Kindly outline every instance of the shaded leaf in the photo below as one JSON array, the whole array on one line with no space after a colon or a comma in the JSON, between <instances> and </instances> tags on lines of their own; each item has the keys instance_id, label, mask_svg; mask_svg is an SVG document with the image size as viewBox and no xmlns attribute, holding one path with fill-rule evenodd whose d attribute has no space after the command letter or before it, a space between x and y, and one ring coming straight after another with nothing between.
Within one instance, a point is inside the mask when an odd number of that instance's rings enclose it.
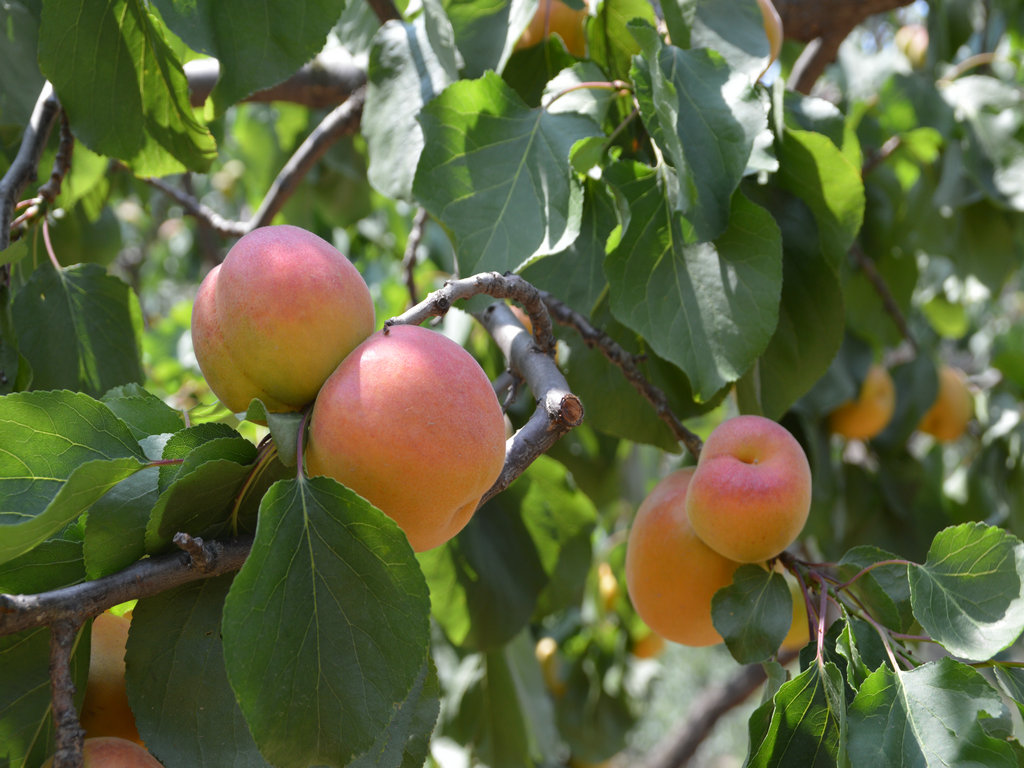
<instances>
[{"instance_id":1,"label":"shaded leaf","mask_svg":"<svg viewBox=\"0 0 1024 768\"><path fill-rule=\"evenodd\" d=\"M136 438L140 440L148 436L176 432L184 426L182 414L169 406L165 402L136 383L132 383L111 389L102 395L101 401L117 416L129 426Z\"/></svg>"},{"instance_id":2,"label":"shaded leaf","mask_svg":"<svg viewBox=\"0 0 1024 768\"><path fill-rule=\"evenodd\" d=\"M870 610L872 616L884 626L904 633L912 631L915 621L911 604L911 594L908 565L896 563L887 565L876 566L859 578L849 588ZM863 569L885 560L899 560L892 553L871 545L862 545L850 549L838 562L839 577L845 580L851 579Z\"/></svg>"},{"instance_id":3,"label":"shaded leaf","mask_svg":"<svg viewBox=\"0 0 1024 768\"><path fill-rule=\"evenodd\" d=\"M711 608L714 627L721 635L733 657L741 664L762 662L776 654L791 625L793 618L792 596L783 575L756 565L743 565L735 572L732 584L721 589L713 596Z\"/></svg>"}]
</instances>

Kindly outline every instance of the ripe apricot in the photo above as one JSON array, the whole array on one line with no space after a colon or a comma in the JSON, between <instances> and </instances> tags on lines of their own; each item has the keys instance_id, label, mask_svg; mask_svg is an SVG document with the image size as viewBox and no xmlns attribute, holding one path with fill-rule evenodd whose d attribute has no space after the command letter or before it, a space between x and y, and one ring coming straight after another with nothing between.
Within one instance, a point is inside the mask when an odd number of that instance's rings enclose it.
<instances>
[{"instance_id":1,"label":"ripe apricot","mask_svg":"<svg viewBox=\"0 0 1024 768\"><path fill-rule=\"evenodd\" d=\"M692 467L677 470L660 481L640 505L629 532L625 568L627 589L637 613L650 628L667 639L690 646L704 646L718 643L723 640L711 622L711 601L716 591L732 583L734 572L740 565L714 551L698 538L691 526L686 513L686 500L696 471Z\"/></svg>"},{"instance_id":2,"label":"ripe apricot","mask_svg":"<svg viewBox=\"0 0 1024 768\"><path fill-rule=\"evenodd\" d=\"M664 648L664 638L652 630L645 635L636 641L635 641L632 647L632 652L635 657L641 659L647 659L654 658L661 654Z\"/></svg>"},{"instance_id":3,"label":"ripe apricot","mask_svg":"<svg viewBox=\"0 0 1024 768\"><path fill-rule=\"evenodd\" d=\"M94 619L91 629L90 661L84 698L81 710L80 721L87 737L117 737L142 744L128 700L125 679L125 651L130 625L130 614L120 616L106 611Z\"/></svg>"},{"instance_id":4,"label":"ripe apricot","mask_svg":"<svg viewBox=\"0 0 1024 768\"><path fill-rule=\"evenodd\" d=\"M893 380L887 370L881 364L873 364L868 370L863 381L857 398L843 403L829 416L829 426L831 431L848 438L865 440L873 438L883 430L891 420L895 409L895 388Z\"/></svg>"},{"instance_id":5,"label":"ripe apricot","mask_svg":"<svg viewBox=\"0 0 1024 768\"><path fill-rule=\"evenodd\" d=\"M347 357L325 383L315 402L310 422L306 467L310 476L327 474L361 495L399 523L416 552L431 549L449 540L468 523L482 496L498 478L505 460L505 423L501 407L485 372L467 351L443 335L418 326L396 326L372 335Z\"/></svg>"},{"instance_id":6,"label":"ripe apricot","mask_svg":"<svg viewBox=\"0 0 1024 768\"><path fill-rule=\"evenodd\" d=\"M760 416L744 415L725 420L713 430L702 449L686 500L687 515L695 533L711 548L728 559L744 563L763 562L779 554L797 538L808 517L811 498L811 472L805 453L794 437L778 423Z\"/></svg>"},{"instance_id":7,"label":"ripe apricot","mask_svg":"<svg viewBox=\"0 0 1024 768\"><path fill-rule=\"evenodd\" d=\"M553 33L558 34L571 54L582 58L585 54L585 41L584 24L588 14L586 5L581 9L573 9L561 0L540 0L538 8L526 29L515 46L516 50L526 48L537 44L548 38Z\"/></svg>"},{"instance_id":8,"label":"ripe apricot","mask_svg":"<svg viewBox=\"0 0 1024 768\"><path fill-rule=\"evenodd\" d=\"M374 305L365 281L346 257L325 240L296 226L280 225L259 228L243 236L233 245L222 263L209 272L201 284L192 311L192 339L197 361L212 391L233 412L245 412L252 398L260 397L272 412L298 410L313 401L321 385L347 354L374 330Z\"/></svg>"},{"instance_id":9,"label":"ripe apricot","mask_svg":"<svg viewBox=\"0 0 1024 768\"><path fill-rule=\"evenodd\" d=\"M602 608L606 613L613 612L619 595L619 583L610 564L606 562L601 562L598 566L597 570L598 582L598 593Z\"/></svg>"},{"instance_id":10,"label":"ripe apricot","mask_svg":"<svg viewBox=\"0 0 1024 768\"><path fill-rule=\"evenodd\" d=\"M946 442L955 440L965 432L973 412L973 399L968 388L965 374L960 370L944 364L938 371L939 387L936 399L919 424L919 430L932 435L939 441Z\"/></svg>"},{"instance_id":11,"label":"ripe apricot","mask_svg":"<svg viewBox=\"0 0 1024 768\"><path fill-rule=\"evenodd\" d=\"M83 744L83 768L162 768L162 764L143 747L131 741L114 737L97 737L95 738L86 738ZM43 764L43 768L52 768L54 760L52 756Z\"/></svg>"}]
</instances>

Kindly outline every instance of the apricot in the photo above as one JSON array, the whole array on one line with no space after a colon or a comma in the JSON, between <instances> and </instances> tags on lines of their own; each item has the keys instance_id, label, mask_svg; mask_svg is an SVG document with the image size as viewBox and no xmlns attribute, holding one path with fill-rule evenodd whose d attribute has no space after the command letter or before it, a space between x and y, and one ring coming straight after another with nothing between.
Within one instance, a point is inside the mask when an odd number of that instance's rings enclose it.
<instances>
[{"instance_id":1,"label":"apricot","mask_svg":"<svg viewBox=\"0 0 1024 768\"><path fill-rule=\"evenodd\" d=\"M764 562L785 550L799 535L808 517L811 498L811 472L805 453L794 437L778 423L760 416L744 415L725 420L713 430L702 449L686 500L686 513L695 533L711 548L728 559L744 563Z\"/></svg>"},{"instance_id":2,"label":"apricot","mask_svg":"<svg viewBox=\"0 0 1024 768\"><path fill-rule=\"evenodd\" d=\"M857 398L843 403L829 416L829 427L831 431L848 438L865 440L873 438L883 430L891 420L895 409L895 387L891 376L881 364L873 364L868 370L862 383Z\"/></svg>"},{"instance_id":3,"label":"apricot","mask_svg":"<svg viewBox=\"0 0 1024 768\"><path fill-rule=\"evenodd\" d=\"M141 744L141 740L127 696L125 677L125 651L130 625L130 614L119 616L107 611L94 618L91 629L90 660L87 681L80 716L80 723L87 737L117 737Z\"/></svg>"},{"instance_id":4,"label":"apricot","mask_svg":"<svg viewBox=\"0 0 1024 768\"><path fill-rule=\"evenodd\" d=\"M143 747L131 741L114 737L85 738L83 746L83 768L163 768L161 763ZM43 764L43 768L52 768L54 760L52 756Z\"/></svg>"},{"instance_id":5,"label":"apricot","mask_svg":"<svg viewBox=\"0 0 1024 768\"><path fill-rule=\"evenodd\" d=\"M306 458L307 474L332 476L393 518L406 534L414 550L423 551L444 544L468 523L482 496L498 478L505 460L505 424L502 409L483 369L465 349L443 335L418 326L398 326L373 334L347 357L324 384L312 411Z\"/></svg>"},{"instance_id":6,"label":"apricot","mask_svg":"<svg viewBox=\"0 0 1024 768\"><path fill-rule=\"evenodd\" d=\"M619 595L620 589L618 581L610 564L606 562L601 562L598 566L597 572L598 580L598 594L602 608L607 613L613 612Z\"/></svg>"},{"instance_id":7,"label":"apricot","mask_svg":"<svg viewBox=\"0 0 1024 768\"><path fill-rule=\"evenodd\" d=\"M522 34L515 47L516 50L530 47L547 39L553 32L559 35L570 54L579 58L585 55L585 39L584 24L588 14L586 5L580 9L571 8L561 0L540 0L539 6L526 30Z\"/></svg>"},{"instance_id":8,"label":"apricot","mask_svg":"<svg viewBox=\"0 0 1024 768\"><path fill-rule=\"evenodd\" d=\"M914 69L921 69L927 61L927 54L929 43L929 33L926 26L919 24L909 24L899 28L894 37L894 43L897 49L902 52Z\"/></svg>"},{"instance_id":9,"label":"apricot","mask_svg":"<svg viewBox=\"0 0 1024 768\"><path fill-rule=\"evenodd\" d=\"M211 389L226 407L237 413L246 411L252 398L260 398L272 412L299 410L313 401L322 384L347 354L374 330L374 305L365 281L348 259L322 238L295 226L281 225L258 228L238 239L221 264L210 271L200 285L192 312L192 339L197 361Z\"/></svg>"},{"instance_id":10,"label":"apricot","mask_svg":"<svg viewBox=\"0 0 1024 768\"><path fill-rule=\"evenodd\" d=\"M706 545L695 533L686 514L686 502L696 470L691 467L677 470L660 481L640 505L628 536L625 569L627 590L637 613L652 630L667 639L690 646L705 646L719 643L723 640L711 621L711 600L718 590L731 584L739 563L726 558Z\"/></svg>"},{"instance_id":11,"label":"apricot","mask_svg":"<svg viewBox=\"0 0 1024 768\"><path fill-rule=\"evenodd\" d=\"M968 388L965 374L960 370L944 364L938 369L939 387L936 399L924 416L918 427L920 431L930 434L942 443L955 440L965 432L973 412L973 398Z\"/></svg>"},{"instance_id":12,"label":"apricot","mask_svg":"<svg viewBox=\"0 0 1024 768\"><path fill-rule=\"evenodd\" d=\"M657 657L663 651L665 641L663 637L655 632L650 631L635 642L632 647L632 652L635 657L641 659L649 659Z\"/></svg>"},{"instance_id":13,"label":"apricot","mask_svg":"<svg viewBox=\"0 0 1024 768\"><path fill-rule=\"evenodd\" d=\"M540 666L545 685L551 694L556 697L560 697L565 694L567 688L562 667L562 660L559 654L559 647L557 642L553 637L547 636L540 639L535 646L535 655Z\"/></svg>"},{"instance_id":14,"label":"apricot","mask_svg":"<svg viewBox=\"0 0 1024 768\"><path fill-rule=\"evenodd\" d=\"M806 646L810 639L807 607L803 592L800 587L799 582L792 576L787 573L785 577L792 597L793 616L791 626L780 647L784 651L797 651Z\"/></svg>"}]
</instances>

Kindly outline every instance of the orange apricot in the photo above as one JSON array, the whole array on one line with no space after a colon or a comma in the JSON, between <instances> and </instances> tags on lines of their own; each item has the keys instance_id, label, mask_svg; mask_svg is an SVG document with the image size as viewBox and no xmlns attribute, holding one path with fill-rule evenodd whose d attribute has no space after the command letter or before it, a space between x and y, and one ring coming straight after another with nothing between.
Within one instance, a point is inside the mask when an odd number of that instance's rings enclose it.
<instances>
[{"instance_id":1,"label":"orange apricot","mask_svg":"<svg viewBox=\"0 0 1024 768\"><path fill-rule=\"evenodd\" d=\"M130 625L130 614L116 615L107 611L93 619L91 630L90 661L84 698L80 715L80 722L87 737L117 737L142 744L128 700L125 678L125 651Z\"/></svg>"},{"instance_id":2,"label":"orange apricot","mask_svg":"<svg viewBox=\"0 0 1024 768\"><path fill-rule=\"evenodd\" d=\"M540 0L538 8L526 29L515 46L516 50L533 46L547 39L553 33L558 34L571 54L582 58L585 54L585 39L584 24L588 14L586 5L581 9L575 9L560 0Z\"/></svg>"},{"instance_id":3,"label":"orange apricot","mask_svg":"<svg viewBox=\"0 0 1024 768\"><path fill-rule=\"evenodd\" d=\"M829 427L831 431L848 438L865 440L873 438L883 430L891 420L895 409L895 388L893 380L887 370L881 364L873 364L868 370L863 381L857 398L844 403L829 415Z\"/></svg>"},{"instance_id":4,"label":"orange apricot","mask_svg":"<svg viewBox=\"0 0 1024 768\"><path fill-rule=\"evenodd\" d=\"M131 741L114 737L97 737L95 738L86 738L83 744L83 768L162 768L162 764L143 747ZM52 768L54 760L52 756L43 764L43 768Z\"/></svg>"},{"instance_id":5,"label":"orange apricot","mask_svg":"<svg viewBox=\"0 0 1024 768\"><path fill-rule=\"evenodd\" d=\"M939 387L936 399L919 424L919 430L931 435L941 442L950 442L961 436L965 431L973 413L973 400L963 371L944 364L938 369Z\"/></svg>"}]
</instances>

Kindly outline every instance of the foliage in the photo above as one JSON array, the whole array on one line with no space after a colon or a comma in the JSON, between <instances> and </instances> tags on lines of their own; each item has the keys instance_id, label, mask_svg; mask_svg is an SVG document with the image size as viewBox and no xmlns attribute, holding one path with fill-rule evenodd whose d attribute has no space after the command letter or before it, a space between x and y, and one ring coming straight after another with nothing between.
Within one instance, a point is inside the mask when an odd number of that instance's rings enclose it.
<instances>
[{"instance_id":1,"label":"foliage","mask_svg":"<svg viewBox=\"0 0 1024 768\"><path fill-rule=\"evenodd\" d=\"M715 624L738 663L764 663L770 681L748 724L747 765L1021 765L1024 752L1007 702L1024 711L1020 635L1024 625L1024 363L1020 269L1024 231L1023 14L1011 0L932 0L927 5L928 57L910 62L892 42L904 15L881 14L852 32L812 96L786 89L802 45L791 39L765 79L769 48L755 0L737 0L735 15L703 0L663 3L664 20L643 0L601 0L588 9L586 58L572 57L556 35L529 49L514 48L537 2L403 2L383 24L367 4L304 0L261 3L265 16L238 2L8 0L0 6L0 172L13 173L39 91L50 81L63 110L38 166L64 174L59 195L18 206L13 242L0 253L0 594L39 594L108 577L179 552L176 536L252 543L242 570L144 595L134 610L127 656L129 694L143 741L165 765L416 766L456 746L476 766L547 766L602 761L627 750L649 694L630 649L648 633L623 592L606 605L595 587L598 562L622 574L625 534L638 501L685 457L678 422L703 436L726 415L755 412L781 422L800 440L814 472L811 517L798 544L779 559L801 582L812 632L796 668L781 668L777 655L792 598L779 573L747 565L714 600ZM217 404L190 350L189 313L196 286L263 202L280 170L329 112L324 106L248 99L287 78L317 52L345 54L357 119L279 200L273 222L300 225L336 243L363 272L383 321L452 275L513 271L541 290L558 326L557 360L587 419L480 509L454 541L417 555L392 520L337 482L302 474L303 419L267 415L256 401L244 420ZM0 638L0 765L37 768L51 751L55 722L47 690L49 633L37 627ZM890 426L866 443L829 433L829 414L856 394L871 365L890 369L897 397ZM964 436L943 444L917 430L947 363L967 371L976 414ZM509 364L467 311L449 311L442 324L496 378ZM215 55L222 75L205 105L189 103L190 62ZM548 691L532 648L541 635L558 640L562 688ZM86 621L70 654L72 678L83 682L89 653ZM530 419L534 399L524 392L507 405L514 428ZM69 168L61 165L61 137L75 139Z\"/></svg>"}]
</instances>

